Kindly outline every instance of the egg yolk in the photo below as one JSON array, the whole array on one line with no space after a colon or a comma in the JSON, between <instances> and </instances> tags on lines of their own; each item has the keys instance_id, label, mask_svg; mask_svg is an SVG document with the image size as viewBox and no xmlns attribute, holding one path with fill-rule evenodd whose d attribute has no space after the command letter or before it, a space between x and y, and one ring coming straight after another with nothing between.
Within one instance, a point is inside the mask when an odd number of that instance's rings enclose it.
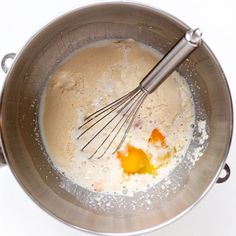
<instances>
[{"instance_id":1,"label":"egg yolk","mask_svg":"<svg viewBox=\"0 0 236 236\"><path fill-rule=\"evenodd\" d=\"M117 152L117 156L121 163L121 165L123 169L126 174L136 174L134 173L143 174L151 174L155 175L156 173L156 169L152 164L150 161L150 159L146 153L141 149L139 149L133 146L128 144L125 151L119 151Z\"/></svg>"},{"instance_id":2,"label":"egg yolk","mask_svg":"<svg viewBox=\"0 0 236 236\"><path fill-rule=\"evenodd\" d=\"M160 143L162 147L166 147L167 145L166 146L165 136L156 128L154 129L153 130L148 141L148 142L152 143L156 143L158 142Z\"/></svg>"}]
</instances>

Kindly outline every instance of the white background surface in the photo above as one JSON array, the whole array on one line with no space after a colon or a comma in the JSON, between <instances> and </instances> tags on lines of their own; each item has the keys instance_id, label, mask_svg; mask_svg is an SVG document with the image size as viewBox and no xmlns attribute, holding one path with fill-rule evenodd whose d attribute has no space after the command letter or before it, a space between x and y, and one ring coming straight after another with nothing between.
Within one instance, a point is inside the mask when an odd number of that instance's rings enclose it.
<instances>
[{"instance_id":1,"label":"white background surface","mask_svg":"<svg viewBox=\"0 0 236 236\"><path fill-rule=\"evenodd\" d=\"M204 34L204 39L214 52L224 70L230 86L233 99L236 102L236 32L235 28L236 20L236 12L235 1L231 0L220 1L204 0L206 1L192 0L160 0L158 1L149 1L149 4L171 13L192 27L202 27ZM236 236L236 188L236 139L233 140L227 162L230 165L232 173L230 179L225 183L220 185L216 184L202 201L192 210L186 215L177 221L157 232L150 233L144 236L159 235L157 236L179 235L183 236L208 235L220 236L224 235L229 236ZM19 186L8 167L0 168L0 236L30 236L53 235L60 236L64 235L71 236L79 235L83 236L90 235L85 233L77 231L59 222L48 215L31 201ZM0 60L6 53L13 52L18 52L25 42L34 33L41 27L56 16L81 4L88 3L88 1L64 0L59 1L53 0L29 1L31 0L9 0L5 1L1 0L0 13ZM0 85L4 80L5 74L0 70Z\"/></svg>"}]
</instances>

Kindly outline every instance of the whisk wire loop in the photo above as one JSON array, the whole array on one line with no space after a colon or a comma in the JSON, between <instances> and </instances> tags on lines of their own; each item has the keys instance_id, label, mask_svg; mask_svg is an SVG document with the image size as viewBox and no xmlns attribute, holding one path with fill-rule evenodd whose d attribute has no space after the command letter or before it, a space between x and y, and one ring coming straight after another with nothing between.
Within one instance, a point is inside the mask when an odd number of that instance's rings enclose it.
<instances>
[{"instance_id":1,"label":"whisk wire loop","mask_svg":"<svg viewBox=\"0 0 236 236\"><path fill-rule=\"evenodd\" d=\"M108 139L114 132L117 128L118 129L110 142L109 143L106 148L101 155L97 157L99 159L105 155L105 154L108 150L124 126L129 123L129 125L126 129L122 138L118 145L118 147L120 147L125 139L126 134L127 136L128 131L128 127L130 128L130 127L133 122L132 120L130 124L129 121L133 115L134 116L135 116L135 112L136 114L138 110L141 105L144 98L141 97L147 97L142 93L138 94L140 95L132 104L122 116L119 121L113 128L103 141L98 147L95 152L91 155L89 159L91 159L98 151L104 144ZM119 148L115 148L117 149L112 153L114 154ZM120 124L123 120L123 123L120 125ZM119 124L120 126L119 128L118 128ZM133 118L134 121L134 117Z\"/></svg>"},{"instance_id":2,"label":"whisk wire loop","mask_svg":"<svg viewBox=\"0 0 236 236\"><path fill-rule=\"evenodd\" d=\"M111 114L113 111L118 110L117 111L107 123L94 135L92 137L81 149L81 151L83 151L105 128L124 111L120 120L115 126L113 131L110 132L103 141L102 144L106 143L105 142L109 137L118 125L119 125L123 118L130 110L135 103L140 100L140 98L143 92L139 89L136 89L131 92L126 95L128 96L122 96L126 98L122 100L122 103L117 103L118 105L106 114L99 119L93 123L84 131L79 135L77 139L81 138L85 133L93 127L100 122L104 120L104 118ZM88 120L86 124L89 124L87 123L91 122L100 115L104 113L104 110L103 112L96 115L92 118ZM99 146L95 152L96 153L100 147L103 145ZM117 108L121 106L122 104L123 106L119 109L117 110ZM80 130L83 126L84 128L84 124L79 128ZM108 105L107 107L112 107ZM91 157L94 156L93 154ZM115 103L114 101L113 104ZM126 112L125 110L126 108Z\"/></svg>"}]
</instances>

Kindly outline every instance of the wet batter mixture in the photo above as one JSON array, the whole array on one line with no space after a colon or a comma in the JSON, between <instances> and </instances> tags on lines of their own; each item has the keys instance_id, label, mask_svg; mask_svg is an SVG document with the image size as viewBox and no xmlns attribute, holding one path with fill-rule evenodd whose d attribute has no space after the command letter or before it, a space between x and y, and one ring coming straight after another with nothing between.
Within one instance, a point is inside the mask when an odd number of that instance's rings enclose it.
<instances>
[{"instance_id":1,"label":"wet batter mixture","mask_svg":"<svg viewBox=\"0 0 236 236\"><path fill-rule=\"evenodd\" d=\"M173 72L165 82L153 93L147 97L134 121L127 138L119 150L113 154L110 148L101 159L96 158L88 159L91 151L96 150L97 142L91 144L87 150L81 151L81 144L87 137L76 140L80 132L78 128L83 122L86 116L122 96L136 87L142 79L153 67L158 61L162 55L154 49L129 39L130 40L120 40L106 41L94 43L78 51L60 65L52 75L45 90L41 103L41 112L40 119L41 131L48 153L55 168L76 184L93 191L114 194L126 194L131 195L137 191L144 191L153 186L169 175L184 156L191 140L195 118L193 100L188 85L178 72Z\"/></svg>"}]
</instances>

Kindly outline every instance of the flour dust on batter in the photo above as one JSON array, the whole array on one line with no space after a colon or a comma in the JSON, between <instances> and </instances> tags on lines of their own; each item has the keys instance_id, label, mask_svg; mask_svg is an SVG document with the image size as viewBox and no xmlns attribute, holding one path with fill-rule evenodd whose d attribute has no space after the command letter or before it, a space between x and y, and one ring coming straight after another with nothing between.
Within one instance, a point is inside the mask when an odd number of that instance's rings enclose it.
<instances>
[{"instance_id":1,"label":"flour dust on batter","mask_svg":"<svg viewBox=\"0 0 236 236\"><path fill-rule=\"evenodd\" d=\"M73 182L89 190L103 193L116 194L126 194L131 195L138 191L145 191L156 184L171 173L184 156L188 148L193 132L193 126L195 118L193 101L188 85L178 72L173 72L165 82L153 93L147 97L134 121L127 137L120 149L112 155L113 150L109 149L101 159L94 158L88 159L91 150L96 150L97 142L91 144L87 150L81 152L81 143L77 138L80 133L77 128L83 123L85 117L135 88L146 74L153 68L162 55L154 49L129 39L130 40L120 40L104 41L91 44L75 53L58 67L49 80L41 102L41 113L40 117L41 129L47 151L55 168L62 173Z\"/></svg>"}]
</instances>

